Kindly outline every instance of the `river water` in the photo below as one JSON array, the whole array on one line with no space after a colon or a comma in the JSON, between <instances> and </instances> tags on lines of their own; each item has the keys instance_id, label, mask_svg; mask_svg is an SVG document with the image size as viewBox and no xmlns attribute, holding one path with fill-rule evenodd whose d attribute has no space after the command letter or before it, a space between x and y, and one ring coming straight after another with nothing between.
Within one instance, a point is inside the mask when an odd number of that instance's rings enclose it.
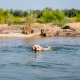
<instances>
[{"instance_id":1,"label":"river water","mask_svg":"<svg viewBox=\"0 0 80 80\"><path fill-rule=\"evenodd\" d=\"M29 39L23 38L0 38L0 80L80 80L80 38L68 38L54 37L51 37L47 38L27 38ZM32 51L30 49L33 44L38 44L44 47L47 45L45 44L47 44L52 47L52 50L48 51L45 51L36 53Z\"/></svg>"}]
</instances>

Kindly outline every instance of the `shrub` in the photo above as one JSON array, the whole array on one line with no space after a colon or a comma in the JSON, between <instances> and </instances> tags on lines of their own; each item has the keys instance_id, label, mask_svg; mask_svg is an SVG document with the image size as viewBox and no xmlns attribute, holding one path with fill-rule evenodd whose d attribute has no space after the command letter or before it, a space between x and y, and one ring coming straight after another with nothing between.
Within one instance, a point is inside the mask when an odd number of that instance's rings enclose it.
<instances>
[{"instance_id":1,"label":"shrub","mask_svg":"<svg viewBox=\"0 0 80 80\"><path fill-rule=\"evenodd\" d=\"M80 22L80 14L78 12L76 15L76 22Z\"/></svg>"},{"instance_id":2,"label":"shrub","mask_svg":"<svg viewBox=\"0 0 80 80\"><path fill-rule=\"evenodd\" d=\"M76 22L76 17L71 17L73 18L69 18L69 22L71 23Z\"/></svg>"},{"instance_id":3,"label":"shrub","mask_svg":"<svg viewBox=\"0 0 80 80\"><path fill-rule=\"evenodd\" d=\"M69 22L69 19L67 18L65 18L61 20L55 20L53 23L53 25L56 25L61 27L65 25L65 24Z\"/></svg>"},{"instance_id":4,"label":"shrub","mask_svg":"<svg viewBox=\"0 0 80 80\"><path fill-rule=\"evenodd\" d=\"M21 22L21 18L19 17L14 17L14 24L20 24Z\"/></svg>"}]
</instances>

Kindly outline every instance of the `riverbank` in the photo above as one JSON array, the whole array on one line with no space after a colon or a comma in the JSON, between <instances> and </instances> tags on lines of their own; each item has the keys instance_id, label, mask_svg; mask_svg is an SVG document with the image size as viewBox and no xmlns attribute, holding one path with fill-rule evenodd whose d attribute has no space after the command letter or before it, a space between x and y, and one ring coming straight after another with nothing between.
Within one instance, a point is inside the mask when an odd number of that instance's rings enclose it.
<instances>
[{"instance_id":1,"label":"riverbank","mask_svg":"<svg viewBox=\"0 0 80 80\"><path fill-rule=\"evenodd\" d=\"M33 26L32 30L34 31L30 33L32 34L27 34L23 33L25 30L25 25L10 25L12 26L2 25L0 27L0 38L21 38L36 37L40 37L40 35L44 36L45 37L50 37L54 36L61 37L80 37L80 22L76 22L78 23L70 23L66 24L63 28L60 27L55 25L51 26L50 24L44 24L36 23L31 26Z\"/></svg>"},{"instance_id":2,"label":"riverbank","mask_svg":"<svg viewBox=\"0 0 80 80\"><path fill-rule=\"evenodd\" d=\"M28 35L19 33L10 33L8 34L0 34L0 38L26 38L33 37L33 35L31 34Z\"/></svg>"}]
</instances>

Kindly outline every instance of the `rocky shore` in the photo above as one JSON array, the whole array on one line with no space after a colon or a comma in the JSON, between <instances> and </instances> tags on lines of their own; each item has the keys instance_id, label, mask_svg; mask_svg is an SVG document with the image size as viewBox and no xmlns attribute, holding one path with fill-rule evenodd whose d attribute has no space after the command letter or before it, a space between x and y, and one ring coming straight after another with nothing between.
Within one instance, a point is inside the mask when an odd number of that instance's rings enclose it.
<instances>
[{"instance_id":1,"label":"rocky shore","mask_svg":"<svg viewBox=\"0 0 80 80\"><path fill-rule=\"evenodd\" d=\"M67 24L63 27L62 28L57 26L51 26L43 27L41 30L41 35L47 37L55 36L60 37L80 37L80 22L76 23L69 23Z\"/></svg>"},{"instance_id":2,"label":"rocky shore","mask_svg":"<svg viewBox=\"0 0 80 80\"><path fill-rule=\"evenodd\" d=\"M80 37L80 22L76 23L69 23L67 24L63 27L62 28L57 26L52 26L45 24L37 24L39 23L34 24L34 26L38 26L38 28L33 28L31 34L23 34L24 29L24 25L11 26L5 25L0 25L0 38L6 37L6 38L10 37L9 38L13 37L26 38L36 36L50 37L54 36L61 37Z\"/></svg>"}]
</instances>

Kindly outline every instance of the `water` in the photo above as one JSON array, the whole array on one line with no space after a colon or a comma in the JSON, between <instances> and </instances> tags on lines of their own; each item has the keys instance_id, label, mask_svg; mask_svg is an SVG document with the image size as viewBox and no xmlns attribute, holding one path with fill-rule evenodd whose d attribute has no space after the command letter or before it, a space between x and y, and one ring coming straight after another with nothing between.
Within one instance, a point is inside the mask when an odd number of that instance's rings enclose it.
<instances>
[{"instance_id":1,"label":"water","mask_svg":"<svg viewBox=\"0 0 80 80\"><path fill-rule=\"evenodd\" d=\"M50 38L31 38L27 39L21 38L10 38L6 39L4 38L0 38L0 80L80 80L80 38L64 38L58 37L60 38L54 37ZM52 50L50 51L45 51L38 53L35 54L34 52L30 50L31 46L35 44L38 44L44 47L47 45L45 44L47 44L52 47Z\"/></svg>"}]
</instances>

